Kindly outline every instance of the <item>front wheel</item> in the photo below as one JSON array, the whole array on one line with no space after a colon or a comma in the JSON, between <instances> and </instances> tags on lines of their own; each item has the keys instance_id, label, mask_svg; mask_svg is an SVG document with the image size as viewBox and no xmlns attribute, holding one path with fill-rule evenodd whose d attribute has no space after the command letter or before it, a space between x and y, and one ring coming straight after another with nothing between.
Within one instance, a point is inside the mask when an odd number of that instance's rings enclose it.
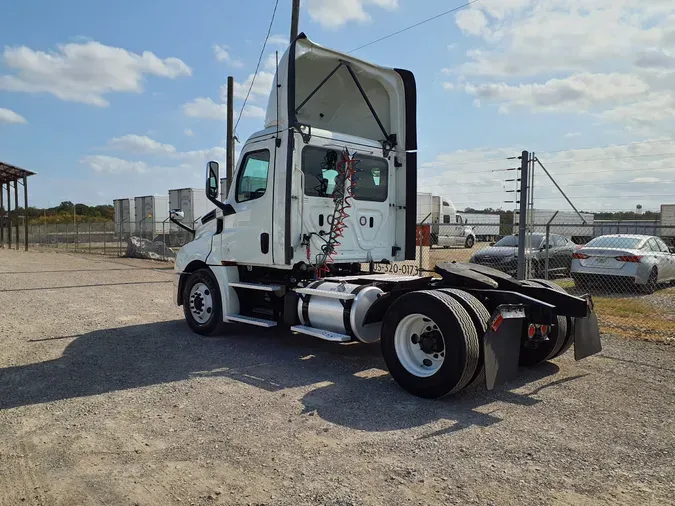
<instances>
[{"instance_id":1,"label":"front wheel","mask_svg":"<svg viewBox=\"0 0 675 506\"><path fill-rule=\"evenodd\" d=\"M470 249L474 246L475 242L474 237L472 236L470 236L466 238L465 245L466 248Z\"/></svg>"},{"instance_id":2,"label":"front wheel","mask_svg":"<svg viewBox=\"0 0 675 506\"><path fill-rule=\"evenodd\" d=\"M381 336L382 353L391 375L402 388L415 395L427 398L435 398L460 391L470 382L478 366L480 355L479 338L470 316L460 303L447 294L428 290L408 293L402 296L392 304L384 318Z\"/></svg>"},{"instance_id":3,"label":"front wheel","mask_svg":"<svg viewBox=\"0 0 675 506\"><path fill-rule=\"evenodd\" d=\"M219 329L222 323L222 305L217 281L209 269L200 269L191 274L185 284L183 295L183 308L185 317L189 327L196 333L202 335L211 335Z\"/></svg>"}]
</instances>

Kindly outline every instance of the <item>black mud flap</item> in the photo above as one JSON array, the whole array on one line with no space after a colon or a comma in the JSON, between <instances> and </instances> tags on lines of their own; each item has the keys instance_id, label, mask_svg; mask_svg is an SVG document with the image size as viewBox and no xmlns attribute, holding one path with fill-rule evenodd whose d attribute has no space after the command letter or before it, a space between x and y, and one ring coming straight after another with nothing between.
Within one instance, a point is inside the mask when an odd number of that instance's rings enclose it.
<instances>
[{"instance_id":1,"label":"black mud flap","mask_svg":"<svg viewBox=\"0 0 675 506\"><path fill-rule=\"evenodd\" d=\"M599 353L602 349L598 322L596 313L593 310L593 303L591 298L588 294L586 297L588 304L588 313L586 317L580 318L575 318L574 329L574 346L575 360L580 360L589 356Z\"/></svg>"},{"instance_id":2,"label":"black mud flap","mask_svg":"<svg viewBox=\"0 0 675 506\"><path fill-rule=\"evenodd\" d=\"M523 325L526 318L524 305L499 305L493 313L483 339L486 382L486 388L491 391L495 386L506 382L517 376Z\"/></svg>"}]
</instances>

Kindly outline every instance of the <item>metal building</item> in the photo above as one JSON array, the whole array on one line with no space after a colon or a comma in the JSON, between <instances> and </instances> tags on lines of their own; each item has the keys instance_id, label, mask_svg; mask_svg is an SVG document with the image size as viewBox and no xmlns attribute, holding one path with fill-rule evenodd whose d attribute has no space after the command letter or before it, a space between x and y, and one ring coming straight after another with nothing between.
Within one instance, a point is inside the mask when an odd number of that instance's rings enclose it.
<instances>
[{"instance_id":1,"label":"metal building","mask_svg":"<svg viewBox=\"0 0 675 506\"><path fill-rule=\"evenodd\" d=\"M12 224L10 219L10 215L12 208L17 209L19 205L19 184L23 185L24 233L24 249L28 250L28 217L27 213L28 203L28 199L27 178L35 173L0 161L0 247L12 247ZM19 250L20 239L19 230L19 221L17 218L15 225L14 243ZM12 185L14 190L13 208L12 205Z\"/></svg>"}]
</instances>

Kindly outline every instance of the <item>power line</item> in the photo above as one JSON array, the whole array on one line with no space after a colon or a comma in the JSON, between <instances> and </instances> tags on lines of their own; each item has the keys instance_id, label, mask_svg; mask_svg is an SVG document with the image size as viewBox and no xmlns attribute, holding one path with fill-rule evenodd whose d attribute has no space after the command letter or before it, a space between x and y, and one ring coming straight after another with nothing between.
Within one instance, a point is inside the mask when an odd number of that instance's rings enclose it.
<instances>
[{"instance_id":1,"label":"power line","mask_svg":"<svg viewBox=\"0 0 675 506\"><path fill-rule=\"evenodd\" d=\"M465 8L478 1L479 0L472 0L464 4L426 19L414 24L389 34L351 50L347 52L349 54L382 41L404 32L436 19Z\"/></svg>"},{"instance_id":2,"label":"power line","mask_svg":"<svg viewBox=\"0 0 675 506\"><path fill-rule=\"evenodd\" d=\"M236 137L236 130L242 116L244 109L253 87L262 61L268 40L270 36L278 6L279 0L276 0L273 11L267 34L265 38L256 67L252 80L243 103L238 117L234 127L234 133Z\"/></svg>"}]
</instances>

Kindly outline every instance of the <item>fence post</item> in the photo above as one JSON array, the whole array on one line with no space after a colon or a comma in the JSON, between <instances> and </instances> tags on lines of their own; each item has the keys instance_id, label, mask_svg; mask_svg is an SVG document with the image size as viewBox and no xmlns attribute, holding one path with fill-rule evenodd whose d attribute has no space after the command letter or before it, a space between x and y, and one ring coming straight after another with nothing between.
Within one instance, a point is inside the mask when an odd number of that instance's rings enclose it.
<instances>
[{"instance_id":1,"label":"fence post","mask_svg":"<svg viewBox=\"0 0 675 506\"><path fill-rule=\"evenodd\" d=\"M91 222L89 222L88 225L88 240L89 244L88 251L90 255L91 253Z\"/></svg>"},{"instance_id":2,"label":"fence post","mask_svg":"<svg viewBox=\"0 0 675 506\"><path fill-rule=\"evenodd\" d=\"M423 265L423 235L424 235L422 227L419 225L417 225L417 231L416 235L419 242L419 270L418 272L421 276Z\"/></svg>"},{"instance_id":3,"label":"fence post","mask_svg":"<svg viewBox=\"0 0 675 506\"><path fill-rule=\"evenodd\" d=\"M549 261L550 241L549 243L550 237L550 220L546 225L546 234L545 245L546 249L545 254L545 279L548 280L549 278Z\"/></svg>"},{"instance_id":4,"label":"fence post","mask_svg":"<svg viewBox=\"0 0 675 506\"><path fill-rule=\"evenodd\" d=\"M526 258L525 254L526 248L527 214L528 192L528 181L529 155L528 151L523 151L521 155L521 175L519 199L519 220L518 243L518 251L517 280L525 280Z\"/></svg>"},{"instance_id":5,"label":"fence post","mask_svg":"<svg viewBox=\"0 0 675 506\"><path fill-rule=\"evenodd\" d=\"M107 222L104 222L103 231L103 251L104 257L106 254L106 234Z\"/></svg>"},{"instance_id":6,"label":"fence post","mask_svg":"<svg viewBox=\"0 0 675 506\"><path fill-rule=\"evenodd\" d=\"M124 218L121 220L120 220L119 239L119 248L118 257L121 257L122 255L122 234Z\"/></svg>"}]
</instances>

